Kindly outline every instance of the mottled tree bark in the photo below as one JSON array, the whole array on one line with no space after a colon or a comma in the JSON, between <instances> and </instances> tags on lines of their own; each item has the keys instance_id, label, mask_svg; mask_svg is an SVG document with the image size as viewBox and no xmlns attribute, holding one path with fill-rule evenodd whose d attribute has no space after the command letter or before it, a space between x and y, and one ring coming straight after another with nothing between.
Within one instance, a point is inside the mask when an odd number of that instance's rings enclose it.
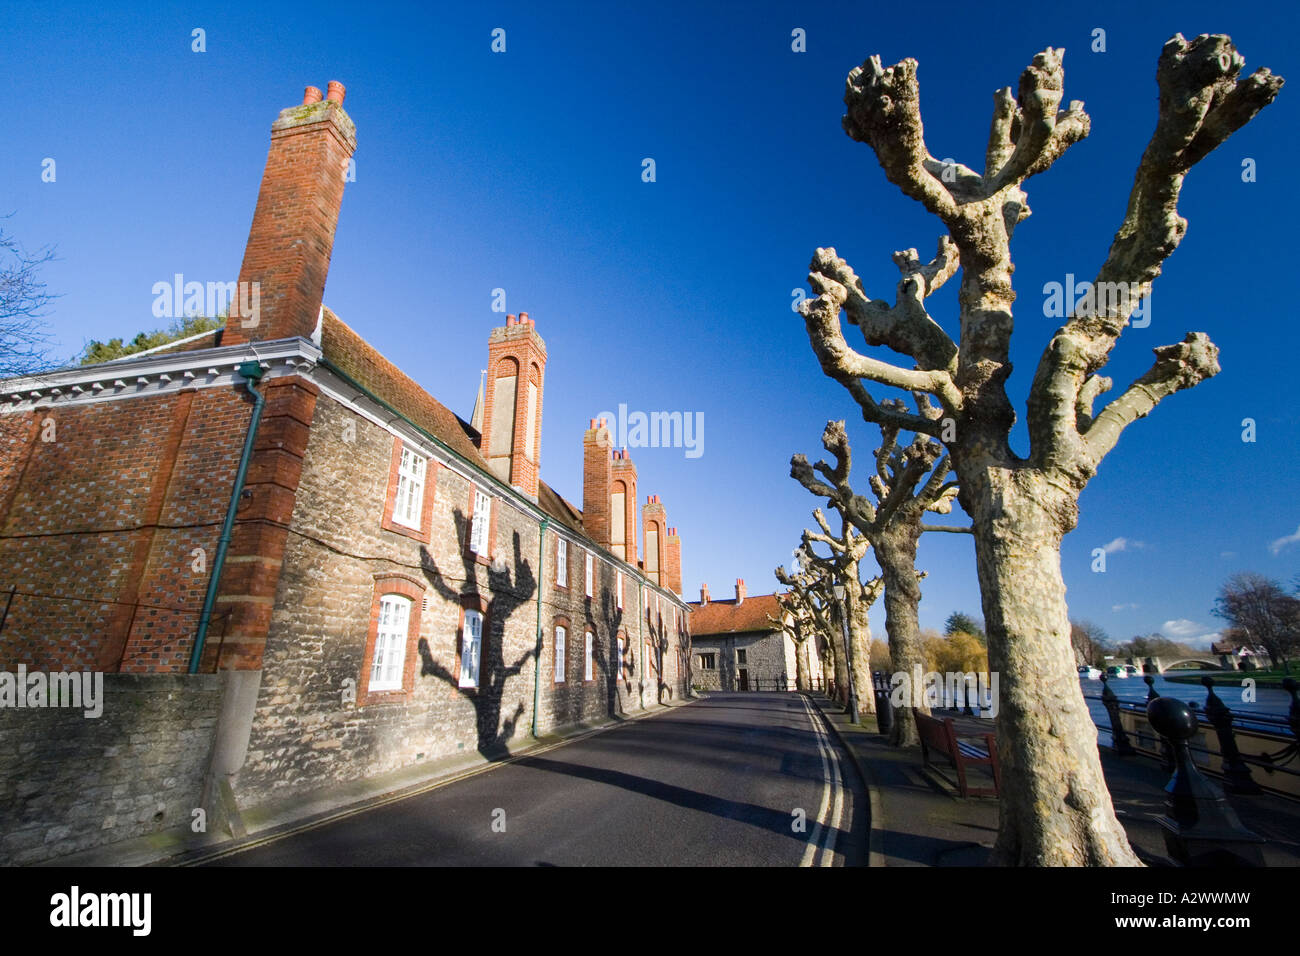
<instances>
[{"instance_id":1,"label":"mottled tree bark","mask_svg":"<svg viewBox=\"0 0 1300 956\"><path fill-rule=\"evenodd\" d=\"M1039 361L1027 402L1030 451L1023 459L1011 451L1008 438L1017 416L1006 393L1014 298L1009 239L1030 213L1023 184L1088 135L1091 122L1080 101L1060 110L1064 91L1063 51L1048 48L1024 71L1015 97L1010 88L997 91L982 175L967 166L933 159L924 140L914 59L885 68L876 56L848 74L844 131L873 149L887 178L941 220L948 230L933 261L922 266L913 249L894 255L905 275L893 308L868 298L852 269L830 249L816 250L808 281L817 295L800 306L813 348L826 374L844 384L869 422L938 437L947 447L960 483L960 503L972 518L991 666L1001 674L997 740L1004 769L997 862L1044 865L1138 865L1113 809L1074 669L1059 552L1061 538L1076 526L1078 496L1126 427L1149 413L1161 400L1218 373L1218 350L1202 332L1156 349L1153 366L1097 413L1092 406L1113 384L1098 373L1187 229L1176 207L1186 172L1274 99L1283 82L1264 68L1242 77L1243 60L1226 36L1202 35L1189 42L1178 34L1166 43L1156 69L1160 106L1155 129L1137 169L1124 218L1092 287L1048 343ZM959 267L962 273L960 339L956 344L925 310L924 299ZM884 345L915 360L910 369L858 353L845 343L839 317L842 310L871 347ZM918 414L872 397L866 382L904 390L919 398Z\"/></svg>"},{"instance_id":2,"label":"mottled tree bark","mask_svg":"<svg viewBox=\"0 0 1300 956\"><path fill-rule=\"evenodd\" d=\"M875 548L884 581L884 598L891 665L895 673L906 673L910 681L914 680L914 665L920 665L923 672L927 670L919 625L918 610L921 597L918 574L914 568L918 536L901 529L880 537ZM902 747L919 746L919 739L909 700L900 708L893 708L889 743ZM928 715L929 709L922 696L916 709Z\"/></svg>"}]
</instances>

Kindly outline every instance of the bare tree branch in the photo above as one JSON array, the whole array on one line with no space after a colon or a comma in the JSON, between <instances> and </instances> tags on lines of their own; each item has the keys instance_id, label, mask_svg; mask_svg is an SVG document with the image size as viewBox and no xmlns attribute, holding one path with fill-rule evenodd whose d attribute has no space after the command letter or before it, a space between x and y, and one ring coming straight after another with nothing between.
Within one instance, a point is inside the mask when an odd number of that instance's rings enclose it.
<instances>
[{"instance_id":1,"label":"bare tree branch","mask_svg":"<svg viewBox=\"0 0 1300 956\"><path fill-rule=\"evenodd\" d=\"M1219 372L1218 350L1204 333L1188 333L1182 342L1153 349L1157 359L1152 367L1099 413L1084 436L1095 466L1114 446L1122 430L1134 421L1147 415L1160 400L1177 391L1192 387Z\"/></svg>"}]
</instances>

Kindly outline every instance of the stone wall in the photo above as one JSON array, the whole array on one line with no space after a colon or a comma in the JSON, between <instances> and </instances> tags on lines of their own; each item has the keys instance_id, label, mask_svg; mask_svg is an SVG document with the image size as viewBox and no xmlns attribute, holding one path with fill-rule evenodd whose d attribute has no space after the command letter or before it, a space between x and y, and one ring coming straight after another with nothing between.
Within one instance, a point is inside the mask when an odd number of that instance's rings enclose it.
<instances>
[{"instance_id":1,"label":"stone wall","mask_svg":"<svg viewBox=\"0 0 1300 956\"><path fill-rule=\"evenodd\" d=\"M694 683L706 690L739 691L739 669L745 669L750 691L760 686L764 690L776 689L783 677L787 682L787 686L793 688L796 674L792 641L779 631L719 635L693 635L691 648ZM700 654L715 654L717 668L711 671L702 670L699 665ZM742 665L737 663L737 651L745 651L746 662Z\"/></svg>"},{"instance_id":2,"label":"stone wall","mask_svg":"<svg viewBox=\"0 0 1300 956\"><path fill-rule=\"evenodd\" d=\"M88 719L81 708L0 708L0 865L31 864L102 845L192 824L194 809L199 808L224 681L220 675L105 674L102 716Z\"/></svg>"}]
</instances>

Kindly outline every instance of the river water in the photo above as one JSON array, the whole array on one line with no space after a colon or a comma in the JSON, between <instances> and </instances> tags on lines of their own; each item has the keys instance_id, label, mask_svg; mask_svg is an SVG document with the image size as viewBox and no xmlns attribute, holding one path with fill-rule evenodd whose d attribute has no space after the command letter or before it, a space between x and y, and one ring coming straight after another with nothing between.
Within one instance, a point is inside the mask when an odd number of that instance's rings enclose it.
<instances>
[{"instance_id":1,"label":"river water","mask_svg":"<svg viewBox=\"0 0 1300 956\"><path fill-rule=\"evenodd\" d=\"M1233 711L1235 726L1249 726L1249 715L1266 715L1285 718L1288 714L1291 701L1290 695L1282 689L1254 688L1254 701L1242 700L1245 689L1241 684L1250 675L1244 672L1204 671L1179 671L1178 675L1211 676L1215 681L1215 693L1226 706ZM1196 710L1203 711L1208 695L1207 689L1199 684L1168 680L1164 675L1154 675L1154 690L1162 697L1171 697L1196 706ZM1141 676L1122 679L1110 678L1109 685L1121 702L1141 703L1147 699L1148 687ZM1109 719L1100 700L1090 699L1100 696L1103 690L1102 680L1079 679L1095 723L1109 725ZM1290 734L1286 726L1268 725L1266 729L1273 733ZM1109 746L1109 734L1103 731L1099 733L1102 741Z\"/></svg>"}]
</instances>

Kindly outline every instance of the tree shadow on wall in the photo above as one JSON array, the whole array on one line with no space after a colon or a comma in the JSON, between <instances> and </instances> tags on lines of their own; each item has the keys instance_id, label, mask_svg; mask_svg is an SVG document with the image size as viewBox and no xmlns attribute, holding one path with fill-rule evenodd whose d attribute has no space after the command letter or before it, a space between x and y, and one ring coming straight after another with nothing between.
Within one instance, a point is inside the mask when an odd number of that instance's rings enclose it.
<instances>
[{"instance_id":1,"label":"tree shadow on wall","mask_svg":"<svg viewBox=\"0 0 1300 956\"><path fill-rule=\"evenodd\" d=\"M533 602L539 585L529 562L523 557L520 534L515 532L512 538L512 557L506 561L499 553L490 565L484 566L462 546L460 556L463 582L449 579L425 546L420 547L422 573L439 596L459 608L464 597L477 597L486 602L485 621L481 638L478 686L461 688L457 662L463 635L458 627L451 646L439 644L437 656L424 637L417 643L422 662L421 676L433 676L448 684L473 705L475 713L476 746L481 755L494 759L508 752L508 745L526 708L519 702L511 714L503 714L503 700L507 682L518 676L530 658L540 659L540 637L536 637L534 646L510 664L505 663L505 636L507 622L518 609ZM464 542L469 531L466 513L456 508L454 515L459 541ZM446 667L439 658L449 652L454 665ZM484 576L487 582L486 592L479 583Z\"/></svg>"},{"instance_id":2,"label":"tree shadow on wall","mask_svg":"<svg viewBox=\"0 0 1300 956\"><path fill-rule=\"evenodd\" d=\"M600 675L607 694L606 711L609 716L619 716L622 712L618 693L620 684L625 681L626 676L623 663L629 649L629 637L624 633L624 658L620 658L618 650L618 635L623 626L624 612L618 608L609 588L601 588L601 606L598 620L592 620L592 601L587 602L588 622L599 637L602 623L607 642L606 654L596 657L605 673ZM631 693L631 682L627 680L627 691Z\"/></svg>"}]
</instances>

